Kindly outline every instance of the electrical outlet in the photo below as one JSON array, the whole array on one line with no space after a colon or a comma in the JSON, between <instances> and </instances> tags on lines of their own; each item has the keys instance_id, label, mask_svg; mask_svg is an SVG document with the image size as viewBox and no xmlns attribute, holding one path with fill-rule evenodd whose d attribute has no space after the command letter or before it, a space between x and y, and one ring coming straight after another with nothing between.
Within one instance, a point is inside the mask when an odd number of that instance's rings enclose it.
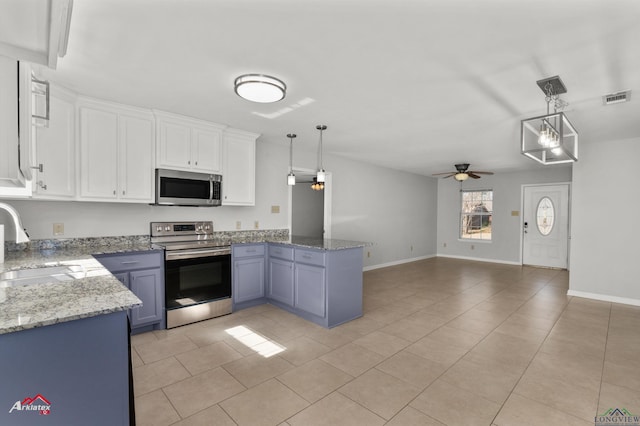
<instances>
[{"instance_id":1,"label":"electrical outlet","mask_svg":"<svg viewBox=\"0 0 640 426\"><path fill-rule=\"evenodd\" d=\"M470 247L471 250L474 250L475 248L474 244L473 246L472 244Z\"/></svg>"},{"instance_id":2,"label":"electrical outlet","mask_svg":"<svg viewBox=\"0 0 640 426\"><path fill-rule=\"evenodd\" d=\"M240 230L241 228L241 221L236 221L236 230Z\"/></svg>"},{"instance_id":3,"label":"electrical outlet","mask_svg":"<svg viewBox=\"0 0 640 426\"><path fill-rule=\"evenodd\" d=\"M62 223L54 223L53 226L53 235L55 236L59 236L64 235L64 224Z\"/></svg>"},{"instance_id":4,"label":"electrical outlet","mask_svg":"<svg viewBox=\"0 0 640 426\"><path fill-rule=\"evenodd\" d=\"M413 251L413 245L410 246L410 251Z\"/></svg>"},{"instance_id":5,"label":"electrical outlet","mask_svg":"<svg viewBox=\"0 0 640 426\"><path fill-rule=\"evenodd\" d=\"M370 258L371 254L371 252L369 251L367 251L367 258Z\"/></svg>"},{"instance_id":6,"label":"electrical outlet","mask_svg":"<svg viewBox=\"0 0 640 426\"><path fill-rule=\"evenodd\" d=\"M259 221L256 220L254 223L254 229L259 229Z\"/></svg>"},{"instance_id":7,"label":"electrical outlet","mask_svg":"<svg viewBox=\"0 0 640 426\"><path fill-rule=\"evenodd\" d=\"M447 242L443 243L443 247L446 248L447 247L447 243L445 243Z\"/></svg>"},{"instance_id":8,"label":"electrical outlet","mask_svg":"<svg viewBox=\"0 0 640 426\"><path fill-rule=\"evenodd\" d=\"M274 214L280 213L280 206L278 205L274 205L272 206L271 207L271 213Z\"/></svg>"}]
</instances>

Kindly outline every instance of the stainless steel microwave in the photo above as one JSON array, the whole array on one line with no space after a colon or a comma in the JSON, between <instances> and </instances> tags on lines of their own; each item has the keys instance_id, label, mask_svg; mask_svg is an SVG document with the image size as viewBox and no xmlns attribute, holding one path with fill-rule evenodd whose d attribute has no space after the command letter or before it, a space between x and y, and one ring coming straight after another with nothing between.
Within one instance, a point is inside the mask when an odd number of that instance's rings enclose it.
<instances>
[{"instance_id":1,"label":"stainless steel microwave","mask_svg":"<svg viewBox=\"0 0 640 426\"><path fill-rule=\"evenodd\" d=\"M217 174L199 173L182 171L163 169L156 169L156 205L195 206L220 206L222 194L222 176Z\"/></svg>"}]
</instances>

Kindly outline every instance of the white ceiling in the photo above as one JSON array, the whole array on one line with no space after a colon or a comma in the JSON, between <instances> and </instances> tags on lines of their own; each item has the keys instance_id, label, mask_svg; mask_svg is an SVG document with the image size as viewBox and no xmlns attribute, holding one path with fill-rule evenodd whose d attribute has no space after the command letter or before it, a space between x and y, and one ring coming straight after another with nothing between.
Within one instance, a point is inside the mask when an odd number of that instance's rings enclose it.
<instances>
[{"instance_id":1,"label":"white ceiling","mask_svg":"<svg viewBox=\"0 0 640 426\"><path fill-rule=\"evenodd\" d=\"M327 124L324 140L325 152L424 175L451 170L454 163L469 162L475 170L509 171L540 166L519 154L520 119L543 114L547 104L535 81L559 74L569 91L561 98L571 104L564 110L580 134L580 143L640 136L640 0L154 0L74 0L67 54L58 61L58 69L42 71L43 76L78 92L123 103L159 109L204 119L263 134L260 140L288 145L287 132L298 133L297 143L314 150L318 140L317 124ZM242 73L264 73L283 79L288 87L286 99L274 104L255 104L239 98L233 91L233 79ZM629 103L603 107L602 95L626 89L634 90Z\"/></svg>"}]
</instances>

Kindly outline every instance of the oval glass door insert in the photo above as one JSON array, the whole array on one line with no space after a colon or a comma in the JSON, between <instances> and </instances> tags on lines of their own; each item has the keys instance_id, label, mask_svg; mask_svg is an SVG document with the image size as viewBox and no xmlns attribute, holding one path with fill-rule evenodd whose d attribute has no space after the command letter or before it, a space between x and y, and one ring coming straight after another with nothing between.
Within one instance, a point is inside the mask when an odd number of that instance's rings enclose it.
<instances>
[{"instance_id":1,"label":"oval glass door insert","mask_svg":"<svg viewBox=\"0 0 640 426\"><path fill-rule=\"evenodd\" d=\"M539 202L537 207L536 220L537 227L540 233L544 236L549 235L553 229L554 223L555 210L552 201L549 197L543 197Z\"/></svg>"}]
</instances>

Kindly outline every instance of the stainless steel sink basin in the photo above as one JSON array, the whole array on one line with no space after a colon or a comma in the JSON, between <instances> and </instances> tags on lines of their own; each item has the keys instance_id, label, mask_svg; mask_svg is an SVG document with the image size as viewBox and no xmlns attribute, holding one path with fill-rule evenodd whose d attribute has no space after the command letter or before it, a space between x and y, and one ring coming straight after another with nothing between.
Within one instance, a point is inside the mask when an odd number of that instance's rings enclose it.
<instances>
[{"instance_id":1,"label":"stainless steel sink basin","mask_svg":"<svg viewBox=\"0 0 640 426\"><path fill-rule=\"evenodd\" d=\"M70 281L75 279L84 277L85 273L84 268L78 265L66 265L64 266L56 266L9 271L0 273L0 288L13 287L13 286L30 285L42 283L51 283L65 281Z\"/></svg>"}]
</instances>

